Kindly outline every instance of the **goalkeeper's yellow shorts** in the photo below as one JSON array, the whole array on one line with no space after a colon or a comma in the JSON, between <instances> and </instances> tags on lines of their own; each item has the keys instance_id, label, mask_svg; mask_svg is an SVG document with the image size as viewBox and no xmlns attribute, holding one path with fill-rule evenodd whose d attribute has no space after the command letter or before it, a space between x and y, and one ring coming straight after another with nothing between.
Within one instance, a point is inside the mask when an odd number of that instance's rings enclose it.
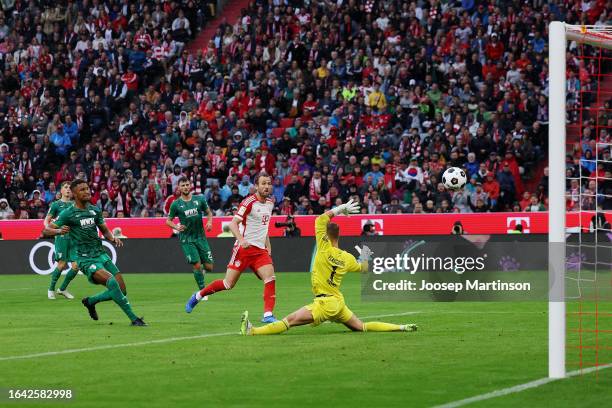
<instances>
[{"instance_id":1,"label":"goalkeeper's yellow shorts","mask_svg":"<svg viewBox=\"0 0 612 408\"><path fill-rule=\"evenodd\" d=\"M305 308L311 311L314 321L311 325L317 326L326 321L330 321L338 323L344 323L351 319L353 313L345 304L344 299L336 296L319 295L314 299L313 303L305 306Z\"/></svg>"}]
</instances>

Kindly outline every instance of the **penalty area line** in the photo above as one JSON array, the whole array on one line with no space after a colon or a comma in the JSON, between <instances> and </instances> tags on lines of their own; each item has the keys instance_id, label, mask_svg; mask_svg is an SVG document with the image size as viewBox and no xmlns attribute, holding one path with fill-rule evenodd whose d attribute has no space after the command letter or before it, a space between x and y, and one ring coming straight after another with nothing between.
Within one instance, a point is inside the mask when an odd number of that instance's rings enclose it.
<instances>
[{"instance_id":1,"label":"penalty area line","mask_svg":"<svg viewBox=\"0 0 612 408\"><path fill-rule=\"evenodd\" d=\"M453 408L498 397L520 392L530 389L539 387L546 384L560 380L563 378L549 378L547 377L510 387L497 390L487 393L478 395L464 399L451 402L433 407L434 408ZM612 364L608 364L572 371L567 373L566 378L574 377L610 368L612 368Z\"/></svg>"},{"instance_id":2,"label":"penalty area line","mask_svg":"<svg viewBox=\"0 0 612 408\"><path fill-rule=\"evenodd\" d=\"M394 317L412 315L421 313L423 312L417 311L410 311L408 312L397 313L389 314L384 314L378 315L366 316L359 319L363 320L368 320L377 318Z\"/></svg>"},{"instance_id":3,"label":"penalty area line","mask_svg":"<svg viewBox=\"0 0 612 408\"><path fill-rule=\"evenodd\" d=\"M79 348L31 354L0 357L0 361L8 361L19 360L70 354L85 352L96 351L120 348L143 346L154 344L162 344L188 340L195 340L205 338L226 336L233 335L239 336L239 331L231 331L233 332L209 333L191 336L165 338L131 343L126 343L103 345L84 348ZM389 314L363 317L364 320L375 318L399 316L420 313L418 312L405 312L403 313Z\"/></svg>"},{"instance_id":4,"label":"penalty area line","mask_svg":"<svg viewBox=\"0 0 612 408\"><path fill-rule=\"evenodd\" d=\"M125 343L105 345L84 348L70 349L65 350L23 355L0 357L0 361L5 361L25 359L70 354L84 352L105 350L119 348L142 346L154 344L159 344L170 343L180 341L199 339L203 338L224 336L231 335L238 335L238 332L226 332L222 333L212 333L190 336L165 338L131 343Z\"/></svg>"},{"instance_id":5,"label":"penalty area line","mask_svg":"<svg viewBox=\"0 0 612 408\"><path fill-rule=\"evenodd\" d=\"M38 288L7 288L5 289L0 289L0 292L11 291L29 290L38 290Z\"/></svg>"}]
</instances>

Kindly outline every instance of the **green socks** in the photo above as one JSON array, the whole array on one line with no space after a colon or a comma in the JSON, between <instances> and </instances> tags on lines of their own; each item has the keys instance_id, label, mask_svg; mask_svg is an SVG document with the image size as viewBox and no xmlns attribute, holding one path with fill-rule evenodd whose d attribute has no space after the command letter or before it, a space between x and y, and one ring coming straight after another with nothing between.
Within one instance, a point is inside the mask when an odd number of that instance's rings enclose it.
<instances>
[{"instance_id":1,"label":"green socks","mask_svg":"<svg viewBox=\"0 0 612 408\"><path fill-rule=\"evenodd\" d=\"M99 293L93 296L87 298L90 305L94 305L101 302L112 300L112 298L111 294L109 290L105 290L105 291Z\"/></svg>"},{"instance_id":2,"label":"green socks","mask_svg":"<svg viewBox=\"0 0 612 408\"><path fill-rule=\"evenodd\" d=\"M54 291L55 289L56 284L58 280L61 275L61 270L60 270L56 267L51 274L51 280L49 288L49 291Z\"/></svg>"},{"instance_id":3,"label":"green socks","mask_svg":"<svg viewBox=\"0 0 612 408\"><path fill-rule=\"evenodd\" d=\"M193 274L196 282L200 290L204 288L205 286L204 272L200 269L193 269Z\"/></svg>"},{"instance_id":4,"label":"green socks","mask_svg":"<svg viewBox=\"0 0 612 408\"><path fill-rule=\"evenodd\" d=\"M112 278L108 279L107 284L108 292L110 292L110 295L113 300L123 311L128 317L132 321L136 320L137 317L132 310L131 306L126 296L122 292L119 284L113 276Z\"/></svg>"},{"instance_id":5,"label":"green socks","mask_svg":"<svg viewBox=\"0 0 612 408\"><path fill-rule=\"evenodd\" d=\"M75 270L71 268L67 273L61 286L60 285L60 290L62 291L66 290L67 287L71 281L75 278L78 273L78 270Z\"/></svg>"}]
</instances>

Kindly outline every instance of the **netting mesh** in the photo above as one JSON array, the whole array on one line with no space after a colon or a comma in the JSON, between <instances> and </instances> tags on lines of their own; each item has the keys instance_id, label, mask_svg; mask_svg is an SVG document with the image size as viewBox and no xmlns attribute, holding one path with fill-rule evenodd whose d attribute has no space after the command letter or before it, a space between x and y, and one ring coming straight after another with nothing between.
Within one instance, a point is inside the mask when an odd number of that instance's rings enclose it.
<instances>
[{"instance_id":1,"label":"netting mesh","mask_svg":"<svg viewBox=\"0 0 612 408\"><path fill-rule=\"evenodd\" d=\"M612 38L610 26L596 27L568 27L567 80L567 173L566 198L569 230L566 253L567 343L567 368L572 370L612 364L612 227L612 161L610 157L612 124Z\"/></svg>"}]
</instances>

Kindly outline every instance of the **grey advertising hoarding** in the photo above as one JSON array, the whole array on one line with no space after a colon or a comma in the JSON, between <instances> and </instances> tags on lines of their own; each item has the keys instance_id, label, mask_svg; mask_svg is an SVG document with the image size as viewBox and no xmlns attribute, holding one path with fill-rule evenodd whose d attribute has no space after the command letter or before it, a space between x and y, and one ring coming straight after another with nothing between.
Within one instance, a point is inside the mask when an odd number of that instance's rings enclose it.
<instances>
[{"instance_id":1,"label":"grey advertising hoarding","mask_svg":"<svg viewBox=\"0 0 612 408\"><path fill-rule=\"evenodd\" d=\"M454 272L442 276L438 270L430 271L428 279L435 283L446 277L451 282L464 282L468 277L482 281L513 280L525 282L532 278L536 289L526 298L522 292L513 293L517 296L500 296L497 292L477 291L466 297L464 292L434 290L421 292L418 297L400 290L390 293L372 290L373 279L391 282L414 279L415 274L404 277L397 273L373 274L374 262L370 262L370 273L363 275L363 300L428 300L447 301L470 300L547 300L547 286L542 283L547 276L547 250L546 235L526 235L473 235L468 237L473 243L457 236L394 236L340 237L340 247L358 256L355 247L367 243L374 251L374 257L391 257L415 245L414 252L439 256L446 254L464 258L471 257L476 258L482 250L487 251L486 269L480 276ZM602 289L600 283L612 282L610 271L612 248L609 237L602 235L596 241L593 235L582 235L579 242L577 236L569 237L566 249L566 299L580 299ZM126 239L124 247L115 250L110 243L105 242L106 248L123 273L184 273L190 271L176 238L162 239ZM54 269L52 240L31 241L0 241L0 274L48 274ZM311 237L298 238L271 238L274 264L277 272L309 272L316 241ZM209 238L215 262L214 272L224 272L230 257L234 238Z\"/></svg>"},{"instance_id":2,"label":"grey advertising hoarding","mask_svg":"<svg viewBox=\"0 0 612 408\"><path fill-rule=\"evenodd\" d=\"M190 270L181 250L179 241L175 237L166 239L125 239L123 248L114 248L109 242L103 241L105 248L123 273L183 273ZM51 273L54 267L53 256L53 240L38 240L34 241L0 241L0 274L27 274L36 273L45 275ZM313 238L272 238L273 258L275 262L276 269L280 271L304 271L308 270L315 242ZM230 238L209 238L209 242L214 258L214 272L224 272L231 255L234 239Z\"/></svg>"},{"instance_id":3,"label":"grey advertising hoarding","mask_svg":"<svg viewBox=\"0 0 612 408\"><path fill-rule=\"evenodd\" d=\"M106 250L124 273L182 273L190 270L183 255L178 238L166 239L125 239L123 248L114 248L109 242L103 241ZM51 273L54 267L53 256L53 240L41 239L42 240L0 241L0 274L27 274L36 273L44 275ZM276 270L283 272L300 272L309 271L315 248L315 237L285 238L273 238L271 239L272 249L272 256ZM214 272L224 272L230 258L235 239L231 238L208 238L214 258ZM341 237L341 247L358 256L354 247L366 239L358 237ZM403 242L405 237L385 237L375 236L367 239Z\"/></svg>"}]
</instances>

